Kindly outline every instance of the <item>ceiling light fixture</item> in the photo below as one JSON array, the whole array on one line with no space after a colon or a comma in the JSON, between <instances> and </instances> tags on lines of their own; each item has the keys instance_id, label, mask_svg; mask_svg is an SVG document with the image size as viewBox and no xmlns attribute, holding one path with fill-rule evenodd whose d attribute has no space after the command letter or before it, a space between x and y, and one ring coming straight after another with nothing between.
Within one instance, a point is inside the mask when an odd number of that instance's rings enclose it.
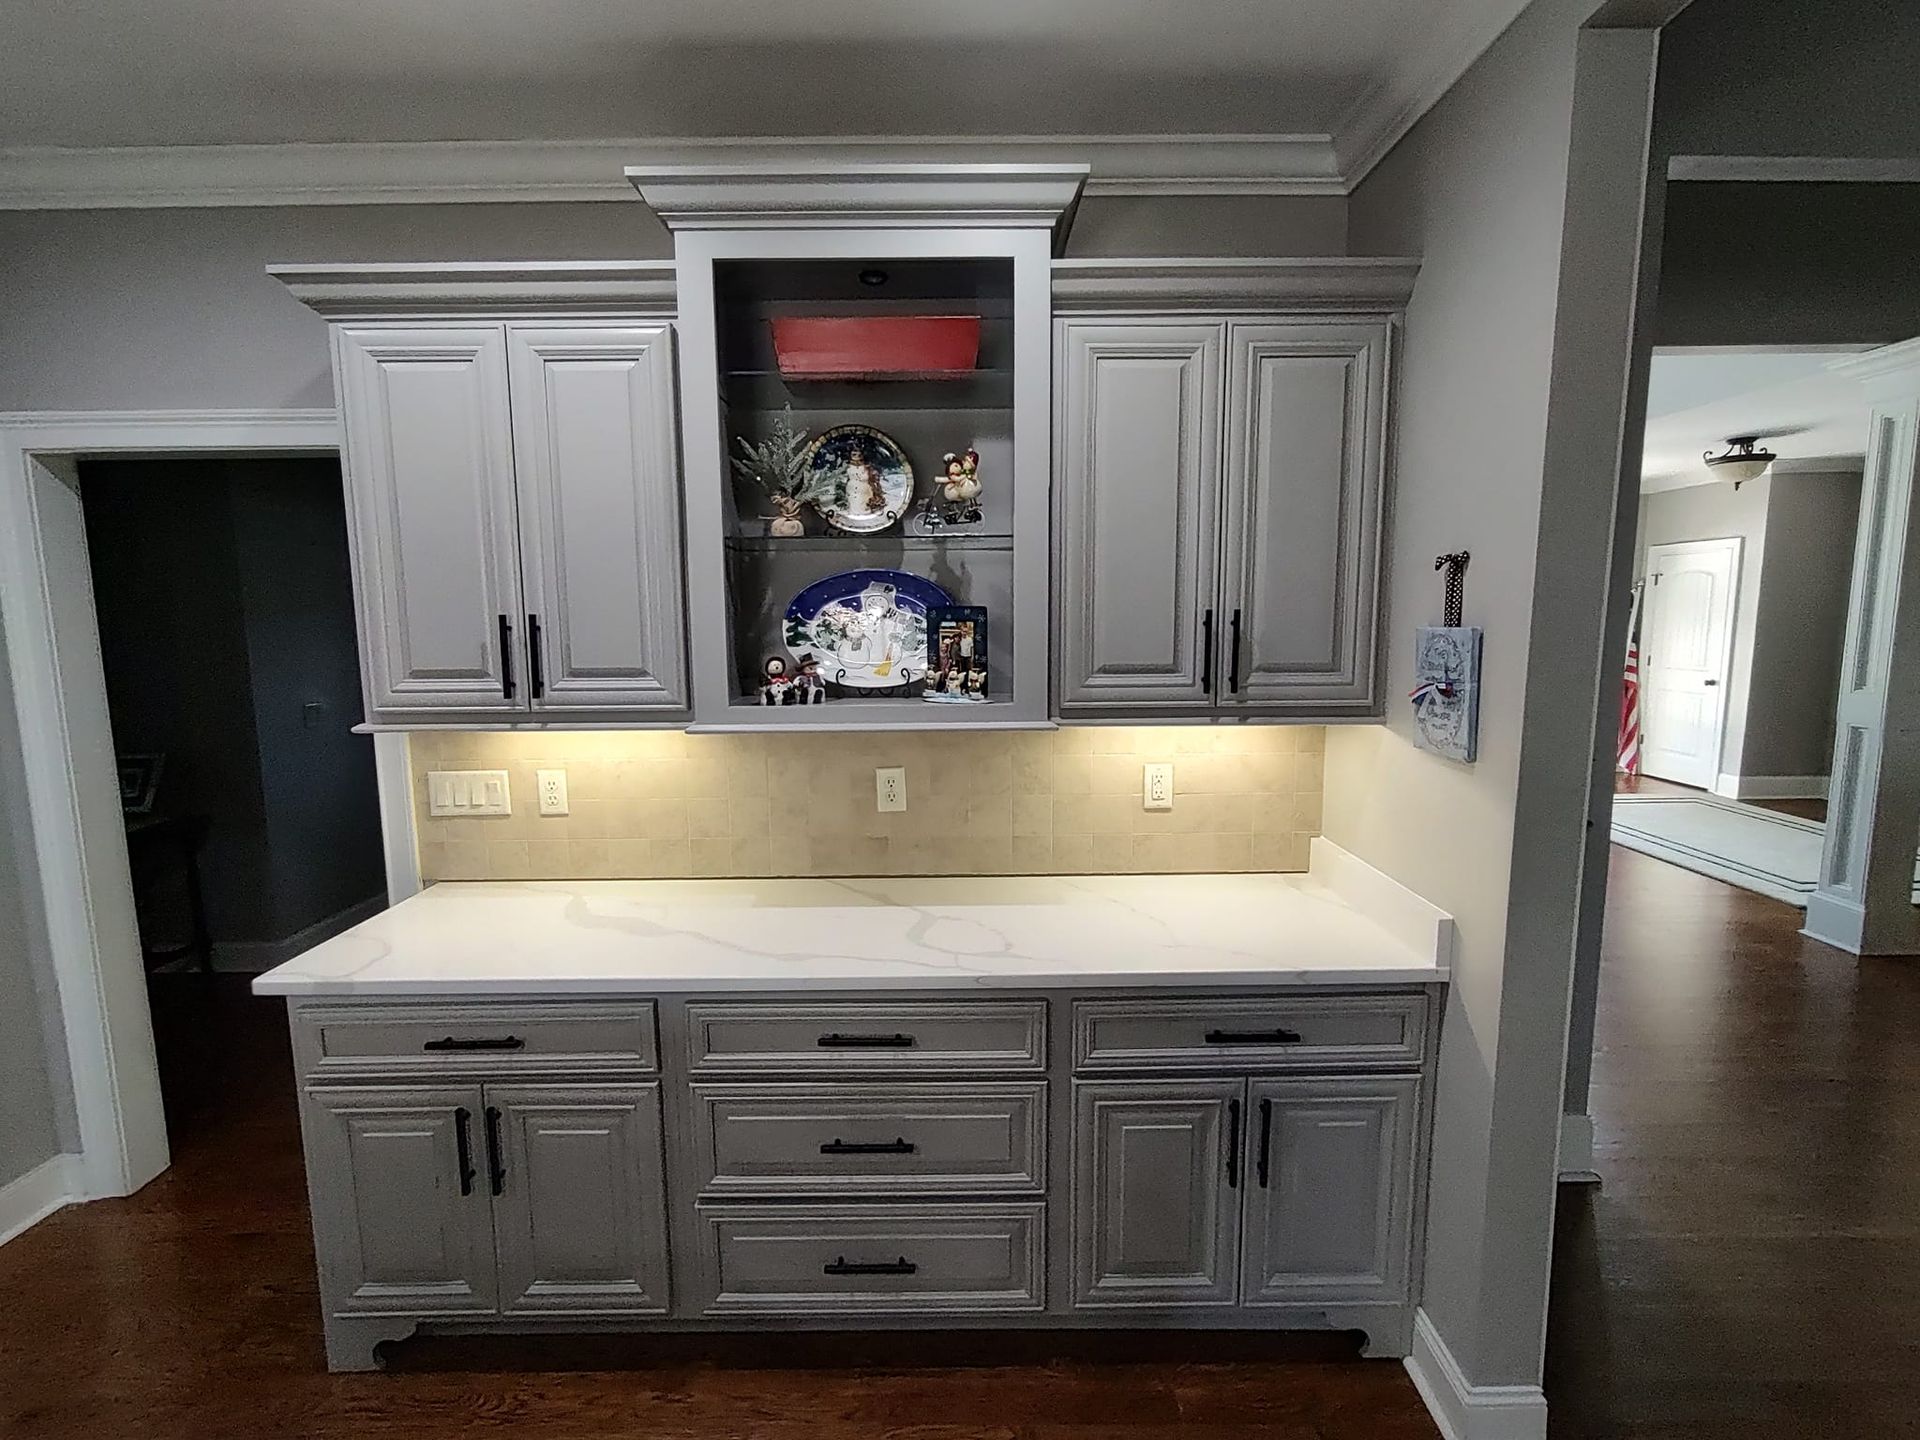
<instances>
[{"instance_id":1,"label":"ceiling light fixture","mask_svg":"<svg viewBox=\"0 0 1920 1440\"><path fill-rule=\"evenodd\" d=\"M1730 479L1736 491L1742 483L1759 478L1766 474L1778 457L1773 452L1755 448L1759 441L1758 436L1737 436L1727 438L1727 452L1717 455L1710 451L1704 453L1704 462L1714 477Z\"/></svg>"}]
</instances>

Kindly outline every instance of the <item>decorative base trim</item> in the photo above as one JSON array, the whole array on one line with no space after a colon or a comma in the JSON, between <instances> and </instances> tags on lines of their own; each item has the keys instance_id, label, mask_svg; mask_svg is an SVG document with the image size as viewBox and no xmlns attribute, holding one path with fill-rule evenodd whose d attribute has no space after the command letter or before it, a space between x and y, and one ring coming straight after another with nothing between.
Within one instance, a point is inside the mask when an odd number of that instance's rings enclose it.
<instances>
[{"instance_id":1,"label":"decorative base trim","mask_svg":"<svg viewBox=\"0 0 1920 1440\"><path fill-rule=\"evenodd\" d=\"M1559 1144L1558 1179L1562 1183L1599 1184L1602 1179L1594 1167L1594 1130L1592 1117L1582 1114L1565 1113L1562 1117Z\"/></svg>"},{"instance_id":2,"label":"decorative base trim","mask_svg":"<svg viewBox=\"0 0 1920 1440\"><path fill-rule=\"evenodd\" d=\"M85 1198L79 1187L79 1157L59 1153L0 1189L0 1245L4 1245L52 1213Z\"/></svg>"},{"instance_id":3,"label":"decorative base trim","mask_svg":"<svg viewBox=\"0 0 1920 1440\"><path fill-rule=\"evenodd\" d=\"M1475 1385L1469 1382L1423 1307L1416 1312L1413 1350L1404 1363L1444 1440L1546 1440L1547 1402L1540 1386L1498 1385Z\"/></svg>"},{"instance_id":4,"label":"decorative base trim","mask_svg":"<svg viewBox=\"0 0 1920 1440\"><path fill-rule=\"evenodd\" d=\"M1711 792L1722 797L1746 800L1755 799L1825 799L1829 789L1829 777L1824 775L1780 776L1745 775L1721 773L1716 778Z\"/></svg>"}]
</instances>

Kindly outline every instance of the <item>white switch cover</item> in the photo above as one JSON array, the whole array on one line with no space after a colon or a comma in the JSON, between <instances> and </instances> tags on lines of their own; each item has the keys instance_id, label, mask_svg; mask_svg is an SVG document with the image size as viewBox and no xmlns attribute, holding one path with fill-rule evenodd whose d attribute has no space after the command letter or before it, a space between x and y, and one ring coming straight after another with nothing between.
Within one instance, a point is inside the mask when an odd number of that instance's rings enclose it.
<instances>
[{"instance_id":1,"label":"white switch cover","mask_svg":"<svg viewBox=\"0 0 1920 1440\"><path fill-rule=\"evenodd\" d=\"M882 767L875 770L876 796L876 809L880 812L905 812L908 808L906 788L906 773L903 767Z\"/></svg>"},{"instance_id":2,"label":"white switch cover","mask_svg":"<svg viewBox=\"0 0 1920 1440\"><path fill-rule=\"evenodd\" d=\"M536 772L539 814L543 816L563 816L569 813L567 777L565 769L541 769Z\"/></svg>"},{"instance_id":3,"label":"white switch cover","mask_svg":"<svg viewBox=\"0 0 1920 1440\"><path fill-rule=\"evenodd\" d=\"M1144 766L1143 789L1143 808L1147 810L1172 810L1174 803L1174 766L1170 763L1149 763Z\"/></svg>"},{"instance_id":4,"label":"white switch cover","mask_svg":"<svg viewBox=\"0 0 1920 1440\"><path fill-rule=\"evenodd\" d=\"M508 773L503 770L477 771L431 771L427 774L430 815L452 817L505 816L511 813Z\"/></svg>"}]
</instances>

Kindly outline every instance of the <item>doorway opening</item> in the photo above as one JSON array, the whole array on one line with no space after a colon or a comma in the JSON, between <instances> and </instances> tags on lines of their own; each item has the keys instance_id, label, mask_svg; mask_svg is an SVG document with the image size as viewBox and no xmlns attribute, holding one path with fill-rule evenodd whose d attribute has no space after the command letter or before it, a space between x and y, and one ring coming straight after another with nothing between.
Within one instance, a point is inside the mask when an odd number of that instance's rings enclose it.
<instances>
[{"instance_id":1,"label":"doorway opening","mask_svg":"<svg viewBox=\"0 0 1920 1440\"><path fill-rule=\"evenodd\" d=\"M363 719L340 463L332 457L260 456L81 460L77 473L139 938L168 1130L177 1146L221 1092L246 1082L250 1052L229 1045L233 1005L245 1002L245 982L215 977L270 968L385 907L386 884L372 737L352 730Z\"/></svg>"}]
</instances>

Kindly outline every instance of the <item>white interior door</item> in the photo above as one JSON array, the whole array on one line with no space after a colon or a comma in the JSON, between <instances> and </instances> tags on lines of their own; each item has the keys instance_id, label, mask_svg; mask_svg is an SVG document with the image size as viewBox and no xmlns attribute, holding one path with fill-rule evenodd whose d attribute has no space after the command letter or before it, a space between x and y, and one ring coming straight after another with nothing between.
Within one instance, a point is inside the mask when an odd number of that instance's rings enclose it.
<instances>
[{"instance_id":1,"label":"white interior door","mask_svg":"<svg viewBox=\"0 0 1920 1440\"><path fill-rule=\"evenodd\" d=\"M1730 538L1649 546L1641 646L1641 698L1643 771L1649 775L1705 789L1712 788L1718 776L1725 723L1736 591L1742 540Z\"/></svg>"}]
</instances>

